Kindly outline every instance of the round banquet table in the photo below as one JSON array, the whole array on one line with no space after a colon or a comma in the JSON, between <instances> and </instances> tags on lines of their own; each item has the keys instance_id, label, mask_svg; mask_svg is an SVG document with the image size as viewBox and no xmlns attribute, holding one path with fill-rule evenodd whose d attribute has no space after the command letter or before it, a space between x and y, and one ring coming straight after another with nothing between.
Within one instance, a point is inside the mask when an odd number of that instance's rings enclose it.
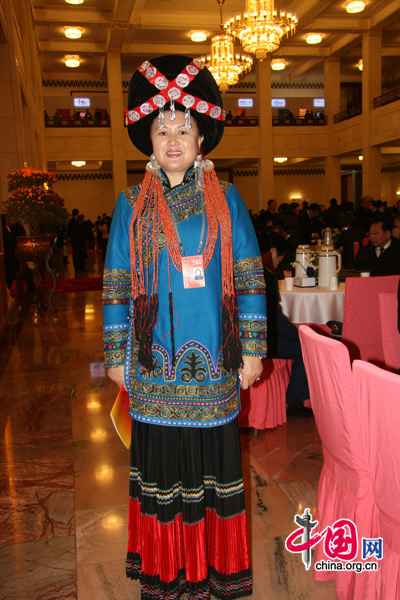
<instances>
[{"instance_id":1,"label":"round banquet table","mask_svg":"<svg viewBox=\"0 0 400 600\"><path fill-rule=\"evenodd\" d=\"M338 291L333 291L320 287L304 288L294 287L293 291L287 292L285 289L284 280L279 281L279 288L283 313L295 324L310 323L324 324L330 320L343 321L343 313L345 290L345 284L341 282Z\"/></svg>"}]
</instances>

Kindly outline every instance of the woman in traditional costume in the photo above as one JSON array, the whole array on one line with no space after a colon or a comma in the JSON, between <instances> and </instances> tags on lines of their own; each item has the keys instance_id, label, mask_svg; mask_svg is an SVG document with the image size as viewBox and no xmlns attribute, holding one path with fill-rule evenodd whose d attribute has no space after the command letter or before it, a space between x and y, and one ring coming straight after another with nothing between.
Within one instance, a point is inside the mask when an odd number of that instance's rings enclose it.
<instances>
[{"instance_id":1,"label":"woman in traditional costume","mask_svg":"<svg viewBox=\"0 0 400 600\"><path fill-rule=\"evenodd\" d=\"M257 241L248 212L235 186L218 181L212 163L203 156L215 148L223 135L224 115L217 83L200 61L183 56L168 56L146 61L131 77L128 101L128 131L133 144L150 158L142 184L127 189L119 195L113 217L104 272L104 332L106 365L110 377L129 392L132 427L127 576L141 581L142 599L178 599L186 592L189 599L234 598L251 595L250 557L247 534L240 447L237 419L239 408L239 383L245 389L260 376L266 349L265 285Z\"/></svg>"}]
</instances>

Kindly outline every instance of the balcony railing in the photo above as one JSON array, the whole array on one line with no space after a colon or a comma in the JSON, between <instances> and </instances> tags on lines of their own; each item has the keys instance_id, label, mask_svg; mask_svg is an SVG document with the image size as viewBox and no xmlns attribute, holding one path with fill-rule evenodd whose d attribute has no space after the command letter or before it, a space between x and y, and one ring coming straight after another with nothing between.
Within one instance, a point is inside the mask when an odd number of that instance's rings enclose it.
<instances>
[{"instance_id":1,"label":"balcony railing","mask_svg":"<svg viewBox=\"0 0 400 600\"><path fill-rule=\"evenodd\" d=\"M362 114L362 106L360 105L352 105L346 110L341 112L334 115L334 123L336 124Z\"/></svg>"},{"instance_id":2,"label":"balcony railing","mask_svg":"<svg viewBox=\"0 0 400 600\"><path fill-rule=\"evenodd\" d=\"M275 126L319 126L327 124L327 116L313 117L288 117L272 117L272 125Z\"/></svg>"},{"instance_id":3,"label":"balcony railing","mask_svg":"<svg viewBox=\"0 0 400 600\"><path fill-rule=\"evenodd\" d=\"M374 108L377 108L396 101L400 99L400 88L395 88L395 89L378 97L374 98Z\"/></svg>"},{"instance_id":4,"label":"balcony railing","mask_svg":"<svg viewBox=\"0 0 400 600\"><path fill-rule=\"evenodd\" d=\"M110 127L110 119L93 119L81 118L77 119L73 117L63 117L45 117L45 126L49 128L60 127L73 127L77 128L88 127Z\"/></svg>"}]
</instances>

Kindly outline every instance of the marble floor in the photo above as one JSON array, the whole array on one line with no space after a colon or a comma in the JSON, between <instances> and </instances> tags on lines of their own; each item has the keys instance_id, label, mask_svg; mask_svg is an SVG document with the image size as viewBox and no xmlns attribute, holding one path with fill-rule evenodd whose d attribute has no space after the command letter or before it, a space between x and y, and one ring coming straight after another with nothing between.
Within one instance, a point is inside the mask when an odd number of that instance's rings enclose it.
<instances>
[{"instance_id":1,"label":"marble floor","mask_svg":"<svg viewBox=\"0 0 400 600\"><path fill-rule=\"evenodd\" d=\"M124 567L127 538L127 513L129 454L114 431L109 414L117 389L105 375L102 350L101 291L55 294L52 304L59 310L56 314L48 312L41 316L33 303L23 322L14 324L1 342L0 387L0 600L134 600L140 597L139 583L126 580ZM300 555L290 555L284 548L285 537L295 528L293 518L307 507L315 510L317 482L322 464L320 443L313 419L290 419L286 425L261 433L256 437L249 431L242 431L243 464L247 489L248 520L251 543L254 584L253 600L332 600L336 598L332 583L318 583L313 580L312 569L305 571Z\"/></svg>"}]
</instances>

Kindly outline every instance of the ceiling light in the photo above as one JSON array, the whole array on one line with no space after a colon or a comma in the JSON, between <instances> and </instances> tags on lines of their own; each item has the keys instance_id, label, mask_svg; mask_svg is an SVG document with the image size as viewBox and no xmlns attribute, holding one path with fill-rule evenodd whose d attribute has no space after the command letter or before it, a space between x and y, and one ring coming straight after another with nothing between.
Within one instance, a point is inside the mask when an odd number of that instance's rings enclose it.
<instances>
[{"instance_id":1,"label":"ceiling light","mask_svg":"<svg viewBox=\"0 0 400 600\"><path fill-rule=\"evenodd\" d=\"M66 27L64 31L65 36L70 39L77 39L81 38L82 34L82 30L80 28L74 27Z\"/></svg>"},{"instance_id":2,"label":"ceiling light","mask_svg":"<svg viewBox=\"0 0 400 600\"><path fill-rule=\"evenodd\" d=\"M275 162L280 163L286 162L289 159L286 157L275 157L274 160Z\"/></svg>"},{"instance_id":3,"label":"ceiling light","mask_svg":"<svg viewBox=\"0 0 400 600\"><path fill-rule=\"evenodd\" d=\"M67 3L75 5L83 4L84 2L84 0L65 0Z\"/></svg>"},{"instance_id":4,"label":"ceiling light","mask_svg":"<svg viewBox=\"0 0 400 600\"><path fill-rule=\"evenodd\" d=\"M358 157L359 161L362 161L363 159L363 155L359 155Z\"/></svg>"},{"instance_id":5,"label":"ceiling light","mask_svg":"<svg viewBox=\"0 0 400 600\"><path fill-rule=\"evenodd\" d=\"M318 33L310 33L308 34L307 34L305 39L307 44L317 44L321 43L322 39L322 35Z\"/></svg>"},{"instance_id":6,"label":"ceiling light","mask_svg":"<svg viewBox=\"0 0 400 600\"><path fill-rule=\"evenodd\" d=\"M361 58L357 64L358 69L361 71L363 70L363 62Z\"/></svg>"},{"instance_id":7,"label":"ceiling light","mask_svg":"<svg viewBox=\"0 0 400 600\"><path fill-rule=\"evenodd\" d=\"M280 58L276 59L273 59L271 62L271 69L277 71L284 70L286 66L286 63L284 59Z\"/></svg>"},{"instance_id":8,"label":"ceiling light","mask_svg":"<svg viewBox=\"0 0 400 600\"><path fill-rule=\"evenodd\" d=\"M71 165L78 167L84 166L86 165L86 161L71 161Z\"/></svg>"},{"instance_id":9,"label":"ceiling light","mask_svg":"<svg viewBox=\"0 0 400 600\"><path fill-rule=\"evenodd\" d=\"M220 33L211 39L211 55L201 57L202 61L212 74L221 92L225 93L229 86L235 85L239 80L239 76L248 72L251 68L254 60L249 56L245 55L235 54L234 43L234 36L230 33L226 32L222 24L222 6L225 0L217 0L220 10Z\"/></svg>"},{"instance_id":10,"label":"ceiling light","mask_svg":"<svg viewBox=\"0 0 400 600\"><path fill-rule=\"evenodd\" d=\"M65 56L65 64L67 67L74 68L79 67L81 61L80 60L79 56L74 55L72 56Z\"/></svg>"},{"instance_id":11,"label":"ceiling light","mask_svg":"<svg viewBox=\"0 0 400 600\"><path fill-rule=\"evenodd\" d=\"M278 50L282 38L285 34L289 37L295 33L297 22L297 17L289 11L281 10L278 12L274 8L274 0L246 0L246 12L231 19L225 23L225 30L229 33L240 39L244 51L255 54L256 58L262 61L268 54Z\"/></svg>"},{"instance_id":12,"label":"ceiling light","mask_svg":"<svg viewBox=\"0 0 400 600\"><path fill-rule=\"evenodd\" d=\"M360 0L353 0L349 2L348 2L346 6L346 11L351 14L353 14L361 12L365 9L365 2L364 2Z\"/></svg>"},{"instance_id":13,"label":"ceiling light","mask_svg":"<svg viewBox=\"0 0 400 600\"><path fill-rule=\"evenodd\" d=\"M195 31L191 33L190 37L193 42L202 42L206 40L207 38L207 33L203 31Z\"/></svg>"}]
</instances>

